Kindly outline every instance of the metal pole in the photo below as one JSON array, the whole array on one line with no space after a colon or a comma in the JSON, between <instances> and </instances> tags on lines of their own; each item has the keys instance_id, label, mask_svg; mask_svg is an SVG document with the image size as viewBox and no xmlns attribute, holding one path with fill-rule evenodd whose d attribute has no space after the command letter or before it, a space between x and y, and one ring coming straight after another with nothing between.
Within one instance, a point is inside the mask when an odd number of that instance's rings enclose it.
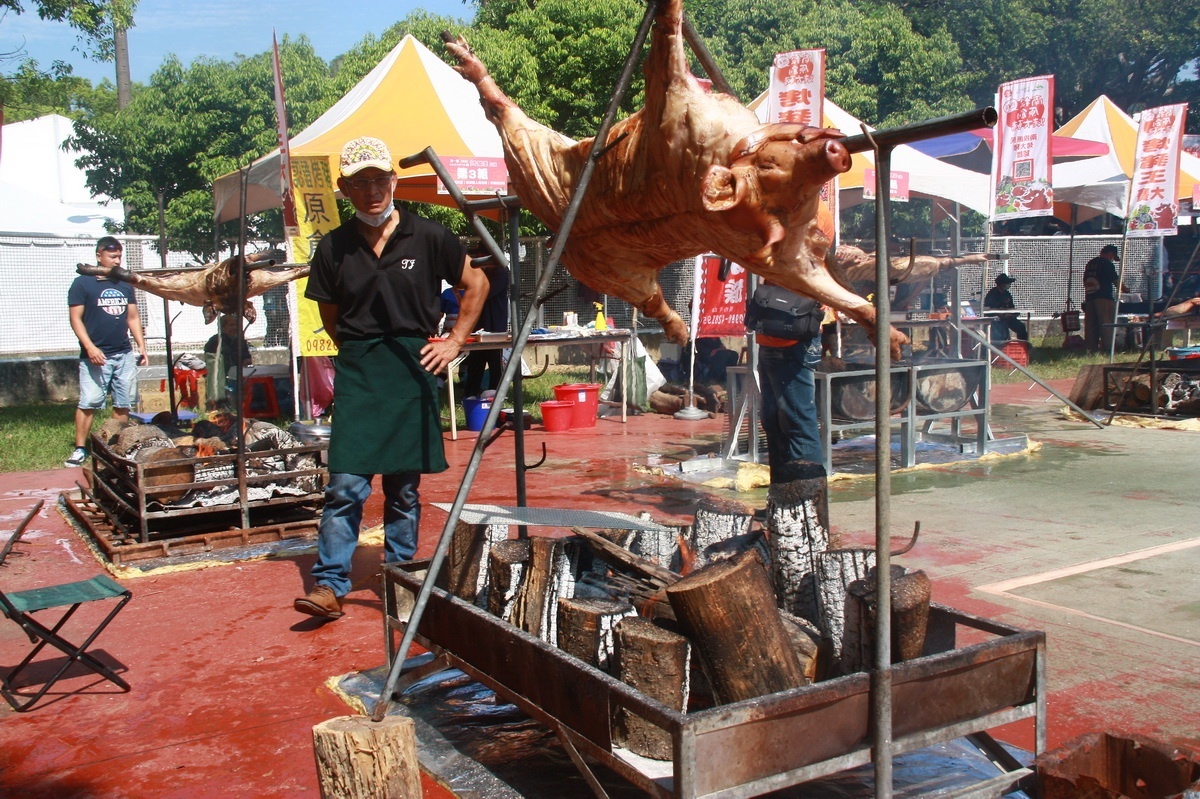
<instances>
[{"instance_id":1,"label":"metal pole","mask_svg":"<svg viewBox=\"0 0 1200 799\"><path fill-rule=\"evenodd\" d=\"M409 649L414 639L438 573L449 549L454 530L479 467L486 442L494 428L514 373L519 367L522 352L534 325L535 314L527 315L513 344L513 352L497 390L496 398L478 437L459 489L453 502L427 574L410 615L401 643L380 696L372 712L372 719L378 723L387 713ZM635 68L658 7L658 0L650 0L618 82L598 131L593 141L591 150L556 237L546 269L540 277L535 293L535 302L540 304L548 290L582 202L599 156L619 107L627 92Z\"/></svg>"},{"instance_id":2,"label":"metal pole","mask_svg":"<svg viewBox=\"0 0 1200 799\"><path fill-rule=\"evenodd\" d=\"M236 377L235 382L235 419L237 438L237 452L236 469L242 525L243 529L250 527L246 475L243 406L243 367L241 354L244 343L244 329L241 322L241 313L246 301L245 292L245 258L247 243L246 207L249 167L244 167L240 173L239 225L236 308L239 319L237 336L235 342ZM220 353L222 319L218 316L217 349ZM224 375L218 375L218 385L224 388Z\"/></svg>"},{"instance_id":3,"label":"metal pole","mask_svg":"<svg viewBox=\"0 0 1200 799\"><path fill-rule=\"evenodd\" d=\"M891 147L876 147L876 331L876 597L875 658L871 694L875 796L879 799L889 799L892 794L893 771L892 764L891 602L890 557L891 386L890 317L888 238L889 226Z\"/></svg>"},{"instance_id":4,"label":"metal pole","mask_svg":"<svg viewBox=\"0 0 1200 799\"><path fill-rule=\"evenodd\" d=\"M513 374L514 443L516 480L516 500L518 508L527 506L526 483L526 467L524 455L524 406L522 370L520 366L523 357L514 350L510 349L509 361L516 360L518 365ZM521 319L519 298L520 276L520 221L519 210L508 209L508 220L510 279L510 329L515 331L518 327ZM519 531L519 537L525 537L527 529L522 527Z\"/></svg>"},{"instance_id":5,"label":"metal pole","mask_svg":"<svg viewBox=\"0 0 1200 799\"><path fill-rule=\"evenodd\" d=\"M164 331L166 347L166 369L170 412L174 422L178 422L174 373L174 363L172 347L172 321L170 316L169 301L164 297L162 301L164 314ZM164 191L160 188L157 193L159 220L159 247L161 268L165 270L167 266L167 247L165 221L165 208Z\"/></svg>"}]
</instances>

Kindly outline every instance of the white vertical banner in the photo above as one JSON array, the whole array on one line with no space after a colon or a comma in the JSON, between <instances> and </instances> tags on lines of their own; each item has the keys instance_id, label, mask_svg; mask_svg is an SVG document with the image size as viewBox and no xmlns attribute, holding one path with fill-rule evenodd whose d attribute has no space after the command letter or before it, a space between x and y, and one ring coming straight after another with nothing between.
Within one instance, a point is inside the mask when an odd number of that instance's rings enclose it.
<instances>
[{"instance_id":1,"label":"white vertical banner","mask_svg":"<svg viewBox=\"0 0 1200 799\"><path fill-rule=\"evenodd\" d=\"M1146 109L1140 115L1135 151L1134 171L1130 189L1129 216L1127 222L1127 236L1132 237L1176 235L1179 204L1177 196L1183 129L1187 114L1187 103Z\"/></svg>"},{"instance_id":2,"label":"white vertical banner","mask_svg":"<svg viewBox=\"0 0 1200 799\"><path fill-rule=\"evenodd\" d=\"M823 114L825 50L821 48L788 52L776 54L771 70L768 94L768 123L793 123L822 128Z\"/></svg>"},{"instance_id":3,"label":"white vertical banner","mask_svg":"<svg viewBox=\"0 0 1200 799\"><path fill-rule=\"evenodd\" d=\"M995 131L992 178L994 197L992 220L1002 220L1049 215L1053 214L1053 195L1050 151L1054 102L1054 76L1047 75L1003 83L998 96L999 119Z\"/></svg>"}]
</instances>

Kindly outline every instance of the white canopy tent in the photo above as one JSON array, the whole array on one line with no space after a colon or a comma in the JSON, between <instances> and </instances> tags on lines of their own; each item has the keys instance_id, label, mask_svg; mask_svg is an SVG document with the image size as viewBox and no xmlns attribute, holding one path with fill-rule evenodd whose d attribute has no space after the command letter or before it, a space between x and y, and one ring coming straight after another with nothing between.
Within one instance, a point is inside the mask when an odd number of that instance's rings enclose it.
<instances>
[{"instance_id":1,"label":"white canopy tent","mask_svg":"<svg viewBox=\"0 0 1200 799\"><path fill-rule=\"evenodd\" d=\"M106 234L105 222L123 223L123 211L121 203L101 195L93 196L87 187L85 172L74 164L82 154L76 150L64 150L64 143L73 132L71 120L61 115L53 114L30 120L6 124L0 134L0 231L5 235L24 235L97 238Z\"/></svg>"}]
</instances>

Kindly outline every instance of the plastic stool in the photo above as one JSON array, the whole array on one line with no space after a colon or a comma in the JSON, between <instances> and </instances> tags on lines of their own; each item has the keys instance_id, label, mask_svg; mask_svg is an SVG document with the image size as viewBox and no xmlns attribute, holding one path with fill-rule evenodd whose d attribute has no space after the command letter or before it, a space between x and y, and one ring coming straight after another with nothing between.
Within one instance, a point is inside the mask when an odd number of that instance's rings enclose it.
<instances>
[{"instance_id":1,"label":"plastic stool","mask_svg":"<svg viewBox=\"0 0 1200 799\"><path fill-rule=\"evenodd\" d=\"M1009 340L998 346L1012 362L1021 366L1028 366L1030 361L1030 345L1027 341L1019 340ZM1010 362L996 355L992 361L993 365L1010 366Z\"/></svg>"},{"instance_id":2,"label":"plastic stool","mask_svg":"<svg viewBox=\"0 0 1200 799\"><path fill-rule=\"evenodd\" d=\"M280 414L273 376L253 376L245 379L243 387L243 416L247 418L278 418Z\"/></svg>"}]
</instances>

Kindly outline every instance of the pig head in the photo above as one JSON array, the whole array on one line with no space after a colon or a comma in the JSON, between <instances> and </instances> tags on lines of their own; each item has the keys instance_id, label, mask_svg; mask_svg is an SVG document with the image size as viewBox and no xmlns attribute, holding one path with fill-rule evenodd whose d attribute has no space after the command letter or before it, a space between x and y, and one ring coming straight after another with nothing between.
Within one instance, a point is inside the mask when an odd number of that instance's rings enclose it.
<instances>
[{"instance_id":1,"label":"pig head","mask_svg":"<svg viewBox=\"0 0 1200 799\"><path fill-rule=\"evenodd\" d=\"M689 337L685 323L664 300L656 275L668 263L712 251L773 282L833 307L874 333L875 308L836 280L825 263L833 232L832 218L819 200L820 185L851 166L839 132L789 124L764 125L732 96L706 91L689 71L683 41L681 0L665 0L658 5L649 53L645 62L646 106L609 128L603 155L598 159L561 257L569 273L594 290L620 297L661 323L670 340L683 343ZM457 70L477 87L486 113L500 132L513 189L524 205L552 229L558 229L592 149L592 140L575 141L532 120L503 93L463 37L442 36L458 62ZM893 330L889 347L897 359L905 337Z\"/></svg>"}]
</instances>

